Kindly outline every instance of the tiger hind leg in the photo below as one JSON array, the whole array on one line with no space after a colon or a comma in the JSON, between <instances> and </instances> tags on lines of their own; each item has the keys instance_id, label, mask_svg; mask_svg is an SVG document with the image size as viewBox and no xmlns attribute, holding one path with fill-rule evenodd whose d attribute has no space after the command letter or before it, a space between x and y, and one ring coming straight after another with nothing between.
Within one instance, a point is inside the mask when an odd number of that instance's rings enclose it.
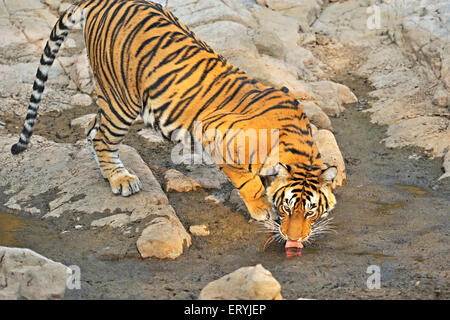
<instances>
[{"instance_id":1,"label":"tiger hind leg","mask_svg":"<svg viewBox=\"0 0 450 320\"><path fill-rule=\"evenodd\" d=\"M142 187L141 182L133 170L125 167L119 157L119 145L128 130L131 123L116 122L121 125L113 124L111 119L109 119L104 108L106 101L99 99L99 105L100 109L96 117L91 121L86 130L88 144L89 148L95 159L103 177L109 181L113 194L120 194L123 196L129 196L140 191Z\"/></svg>"}]
</instances>

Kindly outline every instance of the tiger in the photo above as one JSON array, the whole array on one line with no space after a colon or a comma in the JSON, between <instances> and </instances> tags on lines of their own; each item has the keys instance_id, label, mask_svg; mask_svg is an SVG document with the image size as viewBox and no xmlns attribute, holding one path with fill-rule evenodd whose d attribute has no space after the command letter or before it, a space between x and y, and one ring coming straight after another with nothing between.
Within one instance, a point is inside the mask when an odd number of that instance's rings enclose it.
<instances>
[{"instance_id":1,"label":"tiger","mask_svg":"<svg viewBox=\"0 0 450 320\"><path fill-rule=\"evenodd\" d=\"M12 154L23 152L29 144L49 70L64 40L77 23L81 23L86 49L96 88L98 111L86 129L88 146L104 178L109 182L112 192L126 197L139 192L143 185L133 170L124 166L119 157L119 145L139 115L146 124L158 130L167 139L180 130L194 134L201 122L201 133L212 133L201 141L202 146L223 159L225 154L234 161L215 161L218 167L238 191L252 218L258 221L271 221L271 232L286 241L307 242L315 226L335 207L336 199L333 193L333 182L337 174L337 167L325 165L312 135L311 125L295 96L285 87L277 88L265 85L235 66L200 39L168 10L159 4L142 0L82 0L73 4L58 19L51 32L40 59L22 131L18 142L11 147ZM244 139L245 147L238 140L238 134L229 135L230 130L241 132L249 129L277 131L277 136L258 149L265 133ZM227 138L222 154L212 141L219 140L223 142ZM266 161L277 149L276 163ZM259 143L246 143L255 139Z\"/></svg>"}]
</instances>

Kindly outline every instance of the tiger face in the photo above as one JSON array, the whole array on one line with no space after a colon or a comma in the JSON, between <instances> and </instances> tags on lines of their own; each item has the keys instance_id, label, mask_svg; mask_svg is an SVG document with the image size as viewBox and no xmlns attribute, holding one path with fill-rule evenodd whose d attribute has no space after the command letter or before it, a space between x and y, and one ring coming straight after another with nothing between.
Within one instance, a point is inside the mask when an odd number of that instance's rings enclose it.
<instances>
[{"instance_id":1,"label":"tiger face","mask_svg":"<svg viewBox=\"0 0 450 320\"><path fill-rule=\"evenodd\" d=\"M277 170L278 174L267 190L268 197L272 201L275 210L277 214L276 218L265 224L270 227L278 240L290 240L302 242L309 241L321 233L329 230L329 219L327 219L328 214L334 207L336 203L336 199L332 192L332 183L337 174L337 168L333 166L324 170L308 171L299 168L295 165L283 165L279 164Z\"/></svg>"}]
</instances>

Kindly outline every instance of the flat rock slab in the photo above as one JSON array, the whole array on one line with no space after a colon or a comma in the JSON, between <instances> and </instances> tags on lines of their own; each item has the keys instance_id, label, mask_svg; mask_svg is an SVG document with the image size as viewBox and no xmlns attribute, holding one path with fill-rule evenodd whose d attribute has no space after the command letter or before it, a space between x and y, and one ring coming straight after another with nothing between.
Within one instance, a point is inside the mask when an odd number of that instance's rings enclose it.
<instances>
[{"instance_id":1,"label":"flat rock slab","mask_svg":"<svg viewBox=\"0 0 450 320\"><path fill-rule=\"evenodd\" d=\"M66 286L69 277L72 273L71 269L60 263L51 260L29 249L4 247L0 245L0 300L9 300L24 299L35 300L60 299L64 298Z\"/></svg>"},{"instance_id":2,"label":"flat rock slab","mask_svg":"<svg viewBox=\"0 0 450 320\"><path fill-rule=\"evenodd\" d=\"M57 217L74 211L83 212L88 214L118 210L122 212L135 213L140 212L153 205L168 204L168 199L153 174L134 149L123 144L120 148L120 155L125 165L133 169L141 179L143 187L140 192L128 198L117 196L112 193L108 182L102 178L99 170L89 150L85 141L79 141L75 145L54 143L38 136L32 136L33 145L23 153L16 156L12 155L9 150L12 144L16 142L17 138L9 134L8 136L0 136L1 148L0 160L2 165L0 186L6 189L4 193L12 195L4 206L14 209L35 213L43 214L44 218ZM36 202L36 198L45 193L53 193L54 198L48 204L48 211L44 211L44 205Z\"/></svg>"}]
</instances>

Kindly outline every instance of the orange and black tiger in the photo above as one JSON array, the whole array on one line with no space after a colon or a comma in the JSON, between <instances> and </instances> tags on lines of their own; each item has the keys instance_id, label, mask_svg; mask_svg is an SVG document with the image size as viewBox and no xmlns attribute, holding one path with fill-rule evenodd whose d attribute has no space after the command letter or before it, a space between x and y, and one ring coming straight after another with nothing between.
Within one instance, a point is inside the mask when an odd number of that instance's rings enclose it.
<instances>
[{"instance_id":1,"label":"orange and black tiger","mask_svg":"<svg viewBox=\"0 0 450 320\"><path fill-rule=\"evenodd\" d=\"M98 97L98 112L87 128L88 143L102 174L109 182L113 193L128 196L141 190L141 183L132 170L125 167L119 158L118 146L136 118L141 115L144 122L160 130L164 137L170 138L181 129L195 136L199 127L202 146L215 157L218 166L238 190L253 219L272 221L269 225L280 239L295 241L307 241L314 232L314 225L318 225L336 203L331 187L338 170L334 167L324 168L318 149L312 137L310 124L298 102L286 87L276 88L265 86L231 64L202 41L167 10L158 4L141 0L85 0L72 5L59 19L53 28L40 60L23 129L18 143L12 146L11 152L16 155L26 149L31 137L48 72L69 30L77 23L82 23L88 56L95 80Z\"/></svg>"}]
</instances>

